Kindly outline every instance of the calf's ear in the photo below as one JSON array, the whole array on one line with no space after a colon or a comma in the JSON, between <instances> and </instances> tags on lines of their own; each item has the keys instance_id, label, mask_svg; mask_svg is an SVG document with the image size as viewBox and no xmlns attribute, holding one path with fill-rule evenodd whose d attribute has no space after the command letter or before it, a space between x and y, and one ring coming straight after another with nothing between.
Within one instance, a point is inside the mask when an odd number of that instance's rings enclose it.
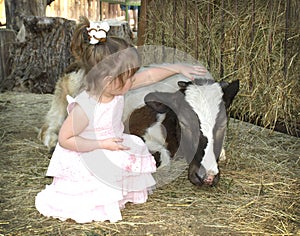
<instances>
[{"instance_id":1,"label":"calf's ear","mask_svg":"<svg viewBox=\"0 0 300 236\"><path fill-rule=\"evenodd\" d=\"M159 102L152 101L150 102L146 102L146 105L150 107L154 110L158 112L159 113L165 113L170 110L169 109L166 105L165 105Z\"/></svg>"},{"instance_id":2,"label":"calf's ear","mask_svg":"<svg viewBox=\"0 0 300 236\"><path fill-rule=\"evenodd\" d=\"M223 89L223 100L225 103L225 107L228 108L231 104L234 98L238 92L239 90L239 80L236 80L228 84L228 86L225 86L221 89Z\"/></svg>"},{"instance_id":3,"label":"calf's ear","mask_svg":"<svg viewBox=\"0 0 300 236\"><path fill-rule=\"evenodd\" d=\"M177 84L178 85L180 89L186 89L188 85L192 84L192 82L188 81L189 82L185 81L178 81Z\"/></svg>"},{"instance_id":4,"label":"calf's ear","mask_svg":"<svg viewBox=\"0 0 300 236\"><path fill-rule=\"evenodd\" d=\"M146 95L144 99L146 105L148 106L159 113L165 113L169 111L171 109L160 101L162 101L160 94L162 93L158 92L154 92Z\"/></svg>"}]
</instances>

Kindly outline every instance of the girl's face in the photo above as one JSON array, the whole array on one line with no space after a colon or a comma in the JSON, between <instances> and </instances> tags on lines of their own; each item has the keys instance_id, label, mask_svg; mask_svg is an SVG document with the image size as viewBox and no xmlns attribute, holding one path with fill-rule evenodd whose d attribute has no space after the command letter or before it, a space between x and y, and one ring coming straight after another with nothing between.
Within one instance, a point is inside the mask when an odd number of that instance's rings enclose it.
<instances>
[{"instance_id":1,"label":"girl's face","mask_svg":"<svg viewBox=\"0 0 300 236\"><path fill-rule=\"evenodd\" d=\"M120 86L120 82L117 80L110 82L107 86L105 90L105 93L112 95L112 96L123 95L129 91L133 84L134 80L134 79L132 76L125 81L125 83L123 87Z\"/></svg>"}]
</instances>

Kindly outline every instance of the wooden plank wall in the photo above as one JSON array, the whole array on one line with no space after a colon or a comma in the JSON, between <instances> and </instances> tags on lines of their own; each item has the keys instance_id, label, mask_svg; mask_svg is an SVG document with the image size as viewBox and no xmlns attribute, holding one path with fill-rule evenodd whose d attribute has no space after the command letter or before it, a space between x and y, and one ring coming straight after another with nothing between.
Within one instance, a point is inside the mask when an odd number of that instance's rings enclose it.
<instances>
[{"instance_id":1,"label":"wooden plank wall","mask_svg":"<svg viewBox=\"0 0 300 236\"><path fill-rule=\"evenodd\" d=\"M100 2L97 0L67 0L69 1L63 0L55 0L51 5L47 7L46 11L46 15L55 17L58 16L70 19L78 20L81 15L87 16L90 20L94 21L98 21L100 18ZM107 9L107 4L103 4L105 9Z\"/></svg>"},{"instance_id":2,"label":"wooden plank wall","mask_svg":"<svg viewBox=\"0 0 300 236\"><path fill-rule=\"evenodd\" d=\"M78 20L81 15L87 16L90 20L95 21L100 21L100 0L56 0L49 5L46 9L46 16L53 17L62 17L67 19ZM106 2L102 2L103 15L103 19L115 18L115 17L123 19L125 14L120 8L118 4L114 4L114 8L113 8L116 12L109 14L110 4ZM0 0L0 18L1 26L6 23L4 0Z\"/></svg>"}]
</instances>

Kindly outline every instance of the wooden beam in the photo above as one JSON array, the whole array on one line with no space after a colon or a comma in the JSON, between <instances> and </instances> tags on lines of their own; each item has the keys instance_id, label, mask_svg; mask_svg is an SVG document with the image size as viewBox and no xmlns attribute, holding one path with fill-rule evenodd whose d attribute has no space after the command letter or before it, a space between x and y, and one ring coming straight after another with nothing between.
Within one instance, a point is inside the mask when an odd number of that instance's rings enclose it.
<instances>
[{"instance_id":1,"label":"wooden beam","mask_svg":"<svg viewBox=\"0 0 300 236\"><path fill-rule=\"evenodd\" d=\"M137 45L140 46L144 45L145 41L145 34L147 26L147 5L148 5L150 0L142 0L141 3L140 13L140 17L138 21L138 36Z\"/></svg>"}]
</instances>

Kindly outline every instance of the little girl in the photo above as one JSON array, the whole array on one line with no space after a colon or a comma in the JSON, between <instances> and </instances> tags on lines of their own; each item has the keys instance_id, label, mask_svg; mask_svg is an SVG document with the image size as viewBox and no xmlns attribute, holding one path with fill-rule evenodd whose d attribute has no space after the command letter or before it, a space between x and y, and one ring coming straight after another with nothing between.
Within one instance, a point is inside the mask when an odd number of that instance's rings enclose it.
<instances>
[{"instance_id":1,"label":"little girl","mask_svg":"<svg viewBox=\"0 0 300 236\"><path fill-rule=\"evenodd\" d=\"M181 73L192 79L192 74L203 75L207 71L202 67L185 66L180 64L148 69L138 73L140 60L136 49L121 38L107 37L109 25L99 25L90 23L86 18L82 18L74 34L71 47L73 53L86 73L86 87L77 97L70 102L67 109L69 114L63 124L59 133L58 142L50 162L46 176L53 176L53 183L37 194L35 203L37 210L45 216L57 218L61 220L72 219L80 223L96 221L106 221L115 222L122 219L120 209L124 208L126 202L139 203L146 202L148 194L155 187L155 182L151 174L156 170L154 159L141 139L136 136L123 133L124 127L121 121L124 103L124 95L128 90L151 84L177 73Z\"/></svg>"}]
</instances>

